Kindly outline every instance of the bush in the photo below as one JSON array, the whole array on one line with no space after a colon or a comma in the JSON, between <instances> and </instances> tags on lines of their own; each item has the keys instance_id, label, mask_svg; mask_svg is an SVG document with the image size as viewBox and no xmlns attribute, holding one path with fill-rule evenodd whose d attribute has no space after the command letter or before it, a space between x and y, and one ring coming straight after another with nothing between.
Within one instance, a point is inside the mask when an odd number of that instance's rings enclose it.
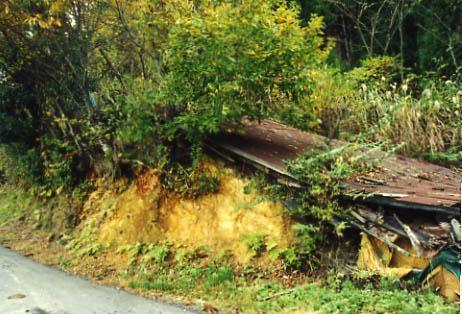
<instances>
[{"instance_id":1,"label":"bush","mask_svg":"<svg viewBox=\"0 0 462 314\"><path fill-rule=\"evenodd\" d=\"M283 112L279 114L278 118L287 123L300 129L314 131L321 133L331 138L338 138L341 134L343 126L351 114L358 92L362 85L369 86L381 90L387 87L393 80L399 71L399 66L394 58L386 56L370 58L363 60L360 67L355 68L349 72L341 72L338 68L326 65L311 71L311 76L314 86L307 96L306 103L302 106L298 105L294 106L288 105Z\"/></svg>"},{"instance_id":2,"label":"bush","mask_svg":"<svg viewBox=\"0 0 462 314\"><path fill-rule=\"evenodd\" d=\"M0 145L0 174L7 183L30 187L38 184L42 184L41 175L41 166L39 154L35 148L28 148L19 144Z\"/></svg>"},{"instance_id":3,"label":"bush","mask_svg":"<svg viewBox=\"0 0 462 314\"><path fill-rule=\"evenodd\" d=\"M104 124L101 132L107 139L108 145L105 155L116 163L123 159L163 168L164 185L180 192L185 188L194 190L189 194L195 196L218 189L215 178L207 178L199 173L203 141L207 136L227 127L239 125L244 117L255 121L290 108L307 108L306 96L313 86L312 71L323 63L330 49L322 36L323 19L315 16L306 27L301 27L297 19L298 12L281 2L251 1L238 4L227 1L218 3L205 1L198 8L179 15L175 24L171 28L163 46L165 50L164 62L166 71L161 82L134 77L123 77L124 89L118 83L110 84L100 94Z\"/></svg>"},{"instance_id":4,"label":"bush","mask_svg":"<svg viewBox=\"0 0 462 314\"><path fill-rule=\"evenodd\" d=\"M460 76L455 75L450 79L429 74L421 76L407 76L403 82L397 83L395 79L399 69L392 57L378 57L365 60L360 67L344 73L329 67L312 73L316 83L309 100L312 104L310 114L320 120L318 124L310 124L307 118L309 112L305 109L291 116L282 116L283 121L302 129L316 131L332 138L337 138L353 141L360 140L372 143L376 142L387 143L389 147L398 144L403 144L398 153L413 156L423 157L429 160L461 166L460 152L462 145L462 81Z\"/></svg>"},{"instance_id":5,"label":"bush","mask_svg":"<svg viewBox=\"0 0 462 314\"><path fill-rule=\"evenodd\" d=\"M162 102L168 104L173 115L166 131L171 138L184 138L195 147L200 146L203 138L208 134L215 133L225 126L239 124L244 116L250 119L261 119L286 106L305 106L307 93L313 86L310 71L322 64L328 54L330 46L326 46L322 34L323 23L321 17L313 17L307 27L301 27L297 18L298 12L279 2L257 1L250 1L237 4L226 1L216 5L211 4L189 17L179 19L169 35L166 63L169 70L165 87L162 91Z\"/></svg>"}]
</instances>

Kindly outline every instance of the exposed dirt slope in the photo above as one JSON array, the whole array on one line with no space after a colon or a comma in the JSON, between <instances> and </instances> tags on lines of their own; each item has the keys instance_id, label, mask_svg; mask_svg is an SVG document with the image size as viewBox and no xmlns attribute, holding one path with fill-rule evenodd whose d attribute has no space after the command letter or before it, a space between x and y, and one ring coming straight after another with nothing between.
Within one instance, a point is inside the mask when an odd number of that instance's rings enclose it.
<instances>
[{"instance_id":1,"label":"exposed dirt slope","mask_svg":"<svg viewBox=\"0 0 462 314\"><path fill-rule=\"evenodd\" d=\"M116 189L108 189L106 185L101 185L90 196L84 204L79 232L82 234L97 233L95 240L104 244L117 246L139 242L147 242L170 241L176 245L182 245L192 249L203 246L217 254L230 253L240 262L247 262L252 256L247 247L244 238L259 236L272 245L283 248L290 244L292 236L290 219L285 216L281 205L263 198L254 191L245 188L249 183L248 179L239 177L234 171L228 168L219 169L217 165L209 162L206 167L206 171L216 173L220 178L219 191L196 199L188 199L162 190L155 170L149 170L141 176L124 191L120 192Z\"/></svg>"}]
</instances>

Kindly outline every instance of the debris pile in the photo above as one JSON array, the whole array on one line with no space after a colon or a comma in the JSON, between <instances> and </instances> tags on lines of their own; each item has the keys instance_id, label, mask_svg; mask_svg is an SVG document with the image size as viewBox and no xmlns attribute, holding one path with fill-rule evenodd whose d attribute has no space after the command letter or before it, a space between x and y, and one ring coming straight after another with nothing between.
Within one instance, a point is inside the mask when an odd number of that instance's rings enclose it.
<instances>
[{"instance_id":1,"label":"debris pile","mask_svg":"<svg viewBox=\"0 0 462 314\"><path fill-rule=\"evenodd\" d=\"M358 267L375 270L383 274L393 274L420 282L428 282L441 288L440 293L450 299L457 299L459 295L461 227L460 222L460 209L462 174L427 162L395 155L383 159L371 172L348 179L344 184L346 188L344 200L355 205L345 218L351 226L361 231L363 235L358 261ZM209 151L231 162L241 162L263 171L276 179L279 183L303 190L303 184L287 171L286 160L292 160L307 150L324 146L327 140L321 136L300 131L270 120L264 120L260 124L245 122L243 133L223 133L210 139L207 145ZM333 146L341 146L345 142L329 140ZM365 196L352 198L352 192Z\"/></svg>"}]
</instances>

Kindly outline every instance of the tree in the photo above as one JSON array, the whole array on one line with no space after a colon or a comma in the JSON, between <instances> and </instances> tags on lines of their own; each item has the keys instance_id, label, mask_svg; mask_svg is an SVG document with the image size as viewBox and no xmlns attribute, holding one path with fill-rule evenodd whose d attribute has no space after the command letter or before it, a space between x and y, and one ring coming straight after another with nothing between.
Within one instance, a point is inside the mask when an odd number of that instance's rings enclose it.
<instances>
[{"instance_id":1,"label":"tree","mask_svg":"<svg viewBox=\"0 0 462 314\"><path fill-rule=\"evenodd\" d=\"M1 142L14 142L22 144L28 149L33 148L42 161L44 178L60 178L56 183L60 185L68 184L73 180L71 168L75 169L91 162L93 158L91 144L85 137L90 125L93 108L89 92L96 84L89 70L89 57L91 50L91 37L94 30L94 22L92 12L98 8L98 1L30 1L8 0L0 4L0 72L5 76L0 87L7 97L0 102L2 114L0 123L5 126L0 133ZM11 121L17 121L18 125L11 124Z\"/></svg>"},{"instance_id":2,"label":"tree","mask_svg":"<svg viewBox=\"0 0 462 314\"><path fill-rule=\"evenodd\" d=\"M315 1L299 0L302 8L301 17L306 20L313 13L325 16L327 34L334 37L337 43L336 47L337 55L351 67L357 65L362 58L380 55L399 56L403 67L410 67L421 72L438 69L441 65L445 66L446 74L454 73L460 66L459 61L462 57L461 29L462 25L462 4L461 0L451 1L413 0L319 0Z\"/></svg>"},{"instance_id":3,"label":"tree","mask_svg":"<svg viewBox=\"0 0 462 314\"><path fill-rule=\"evenodd\" d=\"M261 119L288 105L306 106L306 98L313 85L311 79L310 71L320 66L329 54L330 46L323 37L323 23L321 17L313 17L305 27L300 26L297 11L280 2L256 1L250 1L239 4L225 2L215 5L210 4L195 12L192 16L182 17L177 21L170 34L167 47L166 65L168 71L161 101L170 107L173 117L166 127L171 137L183 137L197 148L206 135L217 132L225 125L239 124L244 116L250 119Z\"/></svg>"}]
</instances>

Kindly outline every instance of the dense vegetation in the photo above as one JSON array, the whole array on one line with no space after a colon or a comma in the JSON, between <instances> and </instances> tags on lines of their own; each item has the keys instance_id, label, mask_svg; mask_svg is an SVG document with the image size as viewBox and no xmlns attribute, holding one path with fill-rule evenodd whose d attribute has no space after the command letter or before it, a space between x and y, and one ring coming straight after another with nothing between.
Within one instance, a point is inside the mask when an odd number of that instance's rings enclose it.
<instances>
[{"instance_id":1,"label":"dense vegetation","mask_svg":"<svg viewBox=\"0 0 462 314\"><path fill-rule=\"evenodd\" d=\"M1 4L0 45L0 179L27 188L41 197L48 198L66 192L82 194L91 187L88 178L130 176L150 167L158 168L164 187L189 197L216 191L219 179L202 172L203 143L207 136L225 129L239 128L243 118L255 120L271 117L299 128L358 143L342 151L308 154L289 166L289 171L310 184L306 194L296 196L298 204L288 209L289 214L308 219L294 230L300 242L297 251L281 254L292 267L300 267L301 257L311 254L332 228L328 223L343 210L336 200L341 180L372 165L351 157L351 152L360 147L398 148L401 153L438 162L447 166L462 167L462 77L458 62L462 56L459 20L450 18L442 25L441 20L445 14L460 15L462 6L448 5L445 10L432 1L352 1L348 3L327 0L310 2L254 1L150 1L142 0L86 1L39 1L9 0ZM279 187L265 186L285 202L295 196ZM433 27L420 25L427 19L437 19ZM437 35L446 39L446 46L432 37ZM335 231L339 234L344 225L340 224Z\"/></svg>"},{"instance_id":2,"label":"dense vegetation","mask_svg":"<svg viewBox=\"0 0 462 314\"><path fill-rule=\"evenodd\" d=\"M300 0L302 18L306 21L313 12L325 16L327 24L326 32L337 40L337 56L341 64L347 68L357 64L364 56L383 55L399 55L401 66L410 67L415 71L421 73L431 70L437 70L450 74L460 67L461 39L461 10L462 2L458 0L452 1L437 1L433 0L413 1L384 1L350 0L343 1L333 0Z\"/></svg>"},{"instance_id":3,"label":"dense vegetation","mask_svg":"<svg viewBox=\"0 0 462 314\"><path fill-rule=\"evenodd\" d=\"M462 119L459 63L462 58L460 31L461 5L451 2L444 6L435 1L301 1L301 11L296 2L264 1L147 1L143 0L87 1L8 0L2 2L0 9L0 135L3 176L18 183L43 186L42 192L48 194L77 185L90 173L113 177L132 167L155 166L164 170L166 184L172 188L200 163L203 139L225 127L238 127L243 115L255 120L272 116L303 129L313 130L329 136L373 142L405 143L401 152L459 165L461 160ZM202 180L198 175L187 175L189 181Z\"/></svg>"},{"instance_id":4,"label":"dense vegetation","mask_svg":"<svg viewBox=\"0 0 462 314\"><path fill-rule=\"evenodd\" d=\"M327 225L345 209L336 201L342 179L374 166L354 154L360 148L380 148L462 169L462 1L410 0L300 0L296 1L266 0L2 0L0 4L0 198L0 225L16 216L23 220L30 215L36 229L50 224L53 208L65 208L62 223L70 230L78 223L78 206L96 178L132 178L150 167L158 170L164 187L187 197L194 197L217 190L219 179L202 171L204 141L209 135L225 130L239 129L244 118L256 121L269 117L298 128L354 143L331 151L312 151L289 164L289 172L309 183L305 193L298 195L254 177L257 188L284 202L296 200L287 210L304 222L294 226L297 245L276 253L287 271L306 269L317 263L310 257L334 230L340 235L345 224ZM355 279L341 280L329 277L325 286L305 285L292 289L261 277L257 270L237 271L227 264L200 265L200 259L179 260L171 246L157 243L139 244L131 246L133 262L124 274L132 287L201 295L234 310L275 311L285 308L318 310L322 312L416 312L454 312L454 308L432 294L402 291L394 282L382 281L383 294ZM244 240L256 254L266 245L259 235ZM92 238L92 246L83 248L86 255L93 255L102 248ZM71 195L61 204L63 192Z\"/></svg>"},{"instance_id":5,"label":"dense vegetation","mask_svg":"<svg viewBox=\"0 0 462 314\"><path fill-rule=\"evenodd\" d=\"M48 209L59 207L66 213L72 205L66 202L55 204L41 200L20 189L4 184L0 188L0 227L14 215L24 222L29 221L35 225L35 230L24 233L25 225L2 228L0 234L0 242L48 264L56 265L64 270L92 278L100 282L107 280L114 285L146 292L160 293L164 296L180 297L182 301L192 301L206 313L219 310L228 313L275 313L279 312L326 313L459 313L458 303L448 303L429 288L418 289L395 278L381 278L371 272L346 269L342 266L331 270L345 252L344 243L340 243L329 266L330 271L320 280L313 282L299 271L281 272L280 267L249 264L236 266L229 255L218 256L209 252L207 247L186 248L167 241L152 243L138 242L111 248L104 248L93 239L90 246L67 250L62 249L73 245L68 236L52 241L56 235L48 228L38 228L39 224L45 227L52 224L53 217L39 217L47 214ZM263 238L253 238L243 239L256 254L265 243ZM94 235L83 229L78 236L88 238ZM66 200L65 195L52 199ZM91 220L85 224L95 224Z\"/></svg>"}]
</instances>

